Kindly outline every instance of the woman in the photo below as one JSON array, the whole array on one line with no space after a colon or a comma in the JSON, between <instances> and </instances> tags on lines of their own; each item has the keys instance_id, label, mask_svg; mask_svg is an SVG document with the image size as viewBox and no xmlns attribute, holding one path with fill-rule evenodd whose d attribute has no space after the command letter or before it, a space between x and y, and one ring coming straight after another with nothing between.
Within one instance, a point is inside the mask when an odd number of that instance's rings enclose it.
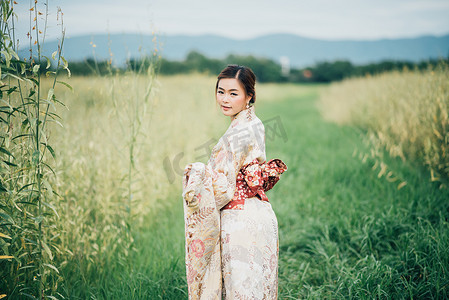
<instances>
[{"instance_id":1,"label":"woman","mask_svg":"<svg viewBox=\"0 0 449 300\"><path fill-rule=\"evenodd\" d=\"M216 86L216 100L223 114L231 118L231 124L212 151L208 164L194 163L186 166L183 181L183 191L186 232L186 256L187 276L189 299L277 299L278 241L278 230L276 217L265 193L279 180L279 176L287 169L286 165L277 158L266 163L264 126L254 113L255 93L255 76L251 69L243 66L229 65L219 74Z\"/></svg>"}]
</instances>

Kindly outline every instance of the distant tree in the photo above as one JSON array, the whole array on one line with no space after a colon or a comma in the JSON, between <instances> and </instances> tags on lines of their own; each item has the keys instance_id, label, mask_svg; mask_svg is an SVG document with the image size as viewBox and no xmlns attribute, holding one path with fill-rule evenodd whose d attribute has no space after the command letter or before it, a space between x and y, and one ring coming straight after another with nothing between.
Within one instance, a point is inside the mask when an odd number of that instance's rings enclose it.
<instances>
[{"instance_id":1,"label":"distant tree","mask_svg":"<svg viewBox=\"0 0 449 300\"><path fill-rule=\"evenodd\" d=\"M197 72L203 73L215 76L228 64L235 64L248 66L253 70L259 82L282 82L313 83L324 83L341 80L349 77L374 75L395 70L399 71L410 70L425 70L436 66L441 63L449 64L449 58L423 61L418 63L414 63L407 61L398 61L388 60L380 62L357 66L348 61L319 62L313 66L302 69L296 68L291 68L290 73L288 77L282 75L282 69L280 64L270 59L252 56L236 55L232 54L223 59L217 59L209 58L197 51L190 51L184 60L180 61L173 61L162 58L148 57L127 60L125 67L117 68L113 67L108 61L95 61L92 57L81 62L71 62L70 67L72 74L77 75L108 74L129 70L138 72L143 68L147 68L152 64L157 63L159 74L171 75L175 74ZM42 73L45 70L41 68Z\"/></svg>"},{"instance_id":2,"label":"distant tree","mask_svg":"<svg viewBox=\"0 0 449 300\"><path fill-rule=\"evenodd\" d=\"M322 62L315 65L315 67L310 68L311 76L311 80L315 82L325 82L338 81L343 79L352 75L354 71L354 66L348 61L336 61L334 62Z\"/></svg>"},{"instance_id":3,"label":"distant tree","mask_svg":"<svg viewBox=\"0 0 449 300\"><path fill-rule=\"evenodd\" d=\"M160 68L159 70L160 74L169 75L177 74L181 73L185 73L189 72L189 69L185 62L177 61L170 61L163 58L160 61Z\"/></svg>"},{"instance_id":4,"label":"distant tree","mask_svg":"<svg viewBox=\"0 0 449 300\"><path fill-rule=\"evenodd\" d=\"M70 65L71 74L85 76L97 74L95 75L104 75L109 74L116 69L111 64L111 62L106 60L98 61L92 58L87 59L79 62L71 62Z\"/></svg>"},{"instance_id":5,"label":"distant tree","mask_svg":"<svg viewBox=\"0 0 449 300\"><path fill-rule=\"evenodd\" d=\"M244 65L250 67L254 72L256 76L258 81L263 82L277 82L286 81L286 77L282 76L281 70L281 66L272 60L264 58L257 58L253 56L246 56L230 55L224 59L226 64L235 64Z\"/></svg>"},{"instance_id":6,"label":"distant tree","mask_svg":"<svg viewBox=\"0 0 449 300\"><path fill-rule=\"evenodd\" d=\"M224 66L222 61L217 59L211 59L196 51L191 51L187 56L185 61L190 70L199 71L197 72L212 74L218 74Z\"/></svg>"}]
</instances>

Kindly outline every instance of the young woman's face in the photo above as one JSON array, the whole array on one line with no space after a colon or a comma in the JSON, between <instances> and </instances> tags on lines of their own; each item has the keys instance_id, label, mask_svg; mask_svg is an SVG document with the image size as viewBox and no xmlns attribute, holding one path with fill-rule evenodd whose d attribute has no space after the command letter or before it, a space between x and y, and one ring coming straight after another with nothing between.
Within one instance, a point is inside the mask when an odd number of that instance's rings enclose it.
<instances>
[{"instance_id":1,"label":"young woman's face","mask_svg":"<svg viewBox=\"0 0 449 300\"><path fill-rule=\"evenodd\" d=\"M251 96L247 95L242 84L241 85L240 81L234 78L224 78L219 81L216 96L216 100L220 107L223 114L227 116L233 117L241 111L245 109L251 98Z\"/></svg>"}]
</instances>

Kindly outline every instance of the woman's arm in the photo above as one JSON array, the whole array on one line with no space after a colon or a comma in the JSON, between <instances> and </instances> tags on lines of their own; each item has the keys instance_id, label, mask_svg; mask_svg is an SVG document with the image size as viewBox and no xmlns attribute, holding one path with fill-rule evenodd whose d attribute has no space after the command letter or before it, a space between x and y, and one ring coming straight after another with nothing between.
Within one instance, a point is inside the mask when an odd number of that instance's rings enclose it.
<instances>
[{"instance_id":1,"label":"woman's arm","mask_svg":"<svg viewBox=\"0 0 449 300\"><path fill-rule=\"evenodd\" d=\"M255 159L261 161L265 161L264 129L263 125L260 121L257 123L249 123L248 126L237 128L226 133L222 138L217 146L217 149L212 154L208 164L211 175L217 209L220 209L233 199L236 187L236 179L239 172L243 165Z\"/></svg>"},{"instance_id":2,"label":"woman's arm","mask_svg":"<svg viewBox=\"0 0 449 300\"><path fill-rule=\"evenodd\" d=\"M183 196L187 205L192 207L196 205L198 185L202 185L209 181L212 187L217 209L224 207L233 197L235 192L237 175L242 166L255 159L262 163L265 159L264 128L259 119L258 123L249 123L248 126L240 126L227 131L214 148L209 161L205 167L202 163L196 163L187 165L184 172L183 183L184 191Z\"/></svg>"}]
</instances>

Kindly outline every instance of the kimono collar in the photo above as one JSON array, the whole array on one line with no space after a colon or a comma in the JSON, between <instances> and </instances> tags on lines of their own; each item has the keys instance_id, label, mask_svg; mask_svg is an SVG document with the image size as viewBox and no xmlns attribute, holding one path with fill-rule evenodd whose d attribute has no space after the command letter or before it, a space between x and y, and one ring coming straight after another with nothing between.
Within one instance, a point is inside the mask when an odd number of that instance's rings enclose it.
<instances>
[{"instance_id":1,"label":"kimono collar","mask_svg":"<svg viewBox=\"0 0 449 300\"><path fill-rule=\"evenodd\" d=\"M255 119L256 117L254 110L254 106L250 106L250 107L241 111L236 115L234 117L231 122L231 127L234 127L240 124L246 123L251 121Z\"/></svg>"}]
</instances>

